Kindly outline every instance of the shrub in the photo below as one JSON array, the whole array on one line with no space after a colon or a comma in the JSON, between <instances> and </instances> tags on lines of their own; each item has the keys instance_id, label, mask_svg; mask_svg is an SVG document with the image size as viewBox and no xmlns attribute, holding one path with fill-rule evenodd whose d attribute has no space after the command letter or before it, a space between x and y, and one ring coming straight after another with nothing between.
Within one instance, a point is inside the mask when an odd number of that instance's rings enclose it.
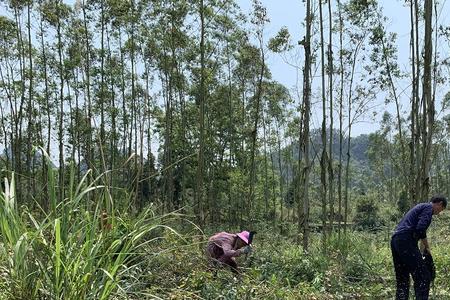
<instances>
[{"instance_id":1,"label":"shrub","mask_svg":"<svg viewBox=\"0 0 450 300\"><path fill-rule=\"evenodd\" d=\"M356 214L354 218L355 227L360 230L379 231L381 227L385 225L385 221L380 217L379 212L379 208L373 200L367 200L365 199L358 203L356 210Z\"/></svg>"}]
</instances>

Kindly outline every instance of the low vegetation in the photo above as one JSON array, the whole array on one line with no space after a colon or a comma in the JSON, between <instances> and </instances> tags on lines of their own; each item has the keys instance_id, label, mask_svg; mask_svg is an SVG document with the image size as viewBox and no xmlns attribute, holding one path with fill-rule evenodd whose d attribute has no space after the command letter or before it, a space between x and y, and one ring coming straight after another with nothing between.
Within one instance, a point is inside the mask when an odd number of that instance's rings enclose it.
<instances>
[{"instance_id":1,"label":"low vegetation","mask_svg":"<svg viewBox=\"0 0 450 300\"><path fill-rule=\"evenodd\" d=\"M296 242L295 230L286 230L283 236L263 222L253 226L260 229L255 239L253 252L249 256L237 258L243 272L238 276L224 269L216 273L210 270L204 256L204 246L208 236L223 227L209 228L205 233L189 221L189 217L178 214L156 215L154 207L149 207L138 215L119 214L111 208L107 214L102 201L91 207L85 203L92 203L90 197L104 187L94 184L87 184L84 180L67 191L69 196L66 202L55 205L51 213L45 214L41 211L30 211L25 207L17 207L15 200L15 183L13 177L6 185L6 191L0 195L0 286L2 291L0 299L385 299L393 296L395 284L389 246L389 231L350 231L346 234L336 232L329 236L324 247L320 233L314 233L311 238L310 250L306 254ZM450 296L450 292L445 277L450 268L450 240L446 234L450 218L445 215L436 218L429 232L438 272L432 291L437 300Z\"/></svg>"}]
</instances>

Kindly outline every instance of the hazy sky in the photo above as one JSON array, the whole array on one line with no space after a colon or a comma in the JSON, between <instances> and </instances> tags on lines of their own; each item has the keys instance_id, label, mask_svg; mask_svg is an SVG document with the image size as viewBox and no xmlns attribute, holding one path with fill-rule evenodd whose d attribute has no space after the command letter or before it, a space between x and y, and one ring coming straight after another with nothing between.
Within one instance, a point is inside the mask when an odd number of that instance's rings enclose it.
<instances>
[{"instance_id":1,"label":"hazy sky","mask_svg":"<svg viewBox=\"0 0 450 300\"><path fill-rule=\"evenodd\" d=\"M305 15L305 3L301 0L260 0L267 10L268 16L271 22L266 27L266 40L275 35L281 27L286 26L291 34L292 38L296 41L301 40L305 34L304 29L301 23L304 19ZM409 56L410 20L409 17L409 7L404 5L405 0L379 0L379 3L383 9L384 14L388 19L386 30L397 33L397 41L399 64L401 69L410 73ZM295 88L297 81L301 92L302 81L301 69L298 77L295 67L288 66L278 54L268 53L268 63L272 72L273 78L290 88ZM450 5L447 0L440 0L438 6L438 23L446 26L450 26ZM362 122L353 127L353 135L357 135L363 133L373 132L379 128L377 121L373 121L368 118ZM249 15L252 8L252 0L238 0L240 7ZM320 114L314 114L312 120L314 128L320 126L321 118ZM395 111L393 105L387 106L381 105L379 109L380 115L385 109L391 112ZM396 82L399 91L401 91L407 87L410 82ZM403 95L403 109L408 111L408 95ZM448 45L443 45L439 43L437 48L443 50L440 52L448 52ZM327 17L328 12L325 9L324 13ZM299 61L303 62L302 56ZM380 99L381 104L384 99Z\"/></svg>"}]
</instances>

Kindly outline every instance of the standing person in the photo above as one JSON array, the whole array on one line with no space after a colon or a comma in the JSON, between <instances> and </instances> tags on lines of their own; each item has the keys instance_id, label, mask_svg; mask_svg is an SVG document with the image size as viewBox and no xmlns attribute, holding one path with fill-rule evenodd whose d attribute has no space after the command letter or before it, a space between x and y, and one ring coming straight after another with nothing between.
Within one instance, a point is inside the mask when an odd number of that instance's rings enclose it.
<instances>
[{"instance_id":1,"label":"standing person","mask_svg":"<svg viewBox=\"0 0 450 300\"><path fill-rule=\"evenodd\" d=\"M431 273L425 264L418 246L418 241L420 240L425 252L431 253L427 239L426 232L432 220L432 215L437 215L447 207L447 200L444 196L438 195L432 197L429 203L420 203L408 211L397 226L391 240L391 247L394 265L397 284L396 299L401 300L408 299L409 296L410 274L413 276L414 284L415 296L417 300L427 300L429 296L429 290L431 278Z\"/></svg>"},{"instance_id":2,"label":"standing person","mask_svg":"<svg viewBox=\"0 0 450 300\"><path fill-rule=\"evenodd\" d=\"M233 272L238 272L238 267L235 258L243 254L247 254L252 250L250 245L252 241L253 233L247 231L243 231L235 234L225 232L221 232L216 234L209 238L206 249L208 259L214 266L221 265L229 266Z\"/></svg>"}]
</instances>

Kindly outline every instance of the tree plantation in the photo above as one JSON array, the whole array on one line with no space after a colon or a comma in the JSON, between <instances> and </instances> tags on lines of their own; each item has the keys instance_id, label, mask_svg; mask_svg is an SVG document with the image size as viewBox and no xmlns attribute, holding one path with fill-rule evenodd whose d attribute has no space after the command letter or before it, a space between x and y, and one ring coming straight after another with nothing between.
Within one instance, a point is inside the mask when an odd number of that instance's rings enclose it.
<instances>
[{"instance_id":1,"label":"tree plantation","mask_svg":"<svg viewBox=\"0 0 450 300\"><path fill-rule=\"evenodd\" d=\"M401 259L407 264L410 253L420 254L420 263L408 268L411 274L410 299L417 299L425 266L421 256L431 252L436 273L428 299L450 299L450 217L444 209L447 202L432 195L450 196L450 22L447 15L449 3L439 0L0 0L0 300L25 299L402 299L399 295L399 265L393 262L395 236L409 236L424 247L420 253L415 244ZM281 18L266 7L275 5L286 11L295 11L297 23L273 29L271 18ZM387 15L397 15L403 27L399 26Z\"/></svg>"}]
</instances>

